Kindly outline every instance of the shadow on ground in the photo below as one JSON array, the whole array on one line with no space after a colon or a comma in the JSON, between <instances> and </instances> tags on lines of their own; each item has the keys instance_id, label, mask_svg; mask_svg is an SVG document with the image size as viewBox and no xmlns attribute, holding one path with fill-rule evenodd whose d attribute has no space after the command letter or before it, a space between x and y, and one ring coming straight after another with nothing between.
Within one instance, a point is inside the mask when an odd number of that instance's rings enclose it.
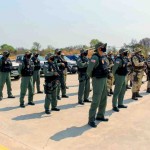
<instances>
[{"instance_id":1,"label":"shadow on ground","mask_svg":"<svg viewBox=\"0 0 150 150\"><path fill-rule=\"evenodd\" d=\"M0 108L0 111L9 111L20 108L19 106L14 106L16 107L10 107Z\"/></svg>"},{"instance_id":2,"label":"shadow on ground","mask_svg":"<svg viewBox=\"0 0 150 150\"><path fill-rule=\"evenodd\" d=\"M77 104L68 104L59 106L60 109L62 110L74 108L79 104L75 103Z\"/></svg>"},{"instance_id":3,"label":"shadow on ground","mask_svg":"<svg viewBox=\"0 0 150 150\"><path fill-rule=\"evenodd\" d=\"M67 138L80 136L85 132L88 130L93 129L88 125L83 125L85 126L78 127L74 126L66 129L57 133L50 137L51 140L58 141L62 140Z\"/></svg>"},{"instance_id":4,"label":"shadow on ground","mask_svg":"<svg viewBox=\"0 0 150 150\"><path fill-rule=\"evenodd\" d=\"M80 85L70 85L72 86L67 86L71 88L74 87L78 87Z\"/></svg>"},{"instance_id":5,"label":"shadow on ground","mask_svg":"<svg viewBox=\"0 0 150 150\"><path fill-rule=\"evenodd\" d=\"M70 93L66 95L70 96L73 96L78 95L78 92L74 93Z\"/></svg>"},{"instance_id":6,"label":"shadow on ground","mask_svg":"<svg viewBox=\"0 0 150 150\"><path fill-rule=\"evenodd\" d=\"M37 119L41 118L50 117L50 115L44 116L42 116L46 113L44 112L39 112L41 113L36 113L24 115L18 116L14 118L12 118L12 120L19 121L33 119Z\"/></svg>"}]
</instances>

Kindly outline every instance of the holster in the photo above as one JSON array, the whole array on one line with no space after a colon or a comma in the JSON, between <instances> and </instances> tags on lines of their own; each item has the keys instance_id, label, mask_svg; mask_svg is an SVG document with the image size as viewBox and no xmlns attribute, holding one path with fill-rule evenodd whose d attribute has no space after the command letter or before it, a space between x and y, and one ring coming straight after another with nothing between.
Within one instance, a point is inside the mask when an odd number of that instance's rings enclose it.
<instances>
[{"instance_id":1,"label":"holster","mask_svg":"<svg viewBox=\"0 0 150 150\"><path fill-rule=\"evenodd\" d=\"M45 94L51 94L52 92L53 91L58 87L59 83L59 81L58 80L54 80L56 81L52 81L51 83L46 83L42 86L44 86L44 90Z\"/></svg>"}]
</instances>

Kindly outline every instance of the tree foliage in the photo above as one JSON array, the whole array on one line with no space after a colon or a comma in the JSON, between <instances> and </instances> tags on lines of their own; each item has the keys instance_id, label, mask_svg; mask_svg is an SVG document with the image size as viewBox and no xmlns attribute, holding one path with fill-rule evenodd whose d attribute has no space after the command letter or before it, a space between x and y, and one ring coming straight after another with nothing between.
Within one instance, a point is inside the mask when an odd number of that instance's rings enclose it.
<instances>
[{"instance_id":1,"label":"tree foliage","mask_svg":"<svg viewBox=\"0 0 150 150\"><path fill-rule=\"evenodd\" d=\"M32 51L39 51L41 47L41 44L37 42L33 42Z\"/></svg>"},{"instance_id":2,"label":"tree foliage","mask_svg":"<svg viewBox=\"0 0 150 150\"><path fill-rule=\"evenodd\" d=\"M96 44L100 42L98 39L92 39L90 42L90 47L95 47Z\"/></svg>"}]
</instances>

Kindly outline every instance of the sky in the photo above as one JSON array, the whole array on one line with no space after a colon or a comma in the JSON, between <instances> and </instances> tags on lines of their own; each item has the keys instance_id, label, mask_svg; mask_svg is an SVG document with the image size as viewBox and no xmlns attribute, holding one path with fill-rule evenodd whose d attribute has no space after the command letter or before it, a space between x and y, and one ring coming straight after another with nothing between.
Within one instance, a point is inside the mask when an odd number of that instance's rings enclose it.
<instances>
[{"instance_id":1,"label":"sky","mask_svg":"<svg viewBox=\"0 0 150 150\"><path fill-rule=\"evenodd\" d=\"M40 43L43 49L50 45L56 48L60 48L70 46L83 44L84 45L89 45L91 39L98 39L103 42L108 43L109 46L114 46L119 47L123 45L123 43L129 43L131 39L135 39L139 40L146 37L150 37L150 0L0 0L0 45L6 43L11 45L17 47L31 48L35 41Z\"/></svg>"}]
</instances>

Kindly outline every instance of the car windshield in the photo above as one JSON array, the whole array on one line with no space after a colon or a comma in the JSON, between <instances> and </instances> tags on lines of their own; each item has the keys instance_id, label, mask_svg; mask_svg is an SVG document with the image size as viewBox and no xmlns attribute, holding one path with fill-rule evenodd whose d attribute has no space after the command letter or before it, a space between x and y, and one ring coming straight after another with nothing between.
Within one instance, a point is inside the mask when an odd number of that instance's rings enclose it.
<instances>
[{"instance_id":1,"label":"car windshield","mask_svg":"<svg viewBox=\"0 0 150 150\"><path fill-rule=\"evenodd\" d=\"M38 56L39 60L41 61L45 61L45 58L41 56Z\"/></svg>"},{"instance_id":2,"label":"car windshield","mask_svg":"<svg viewBox=\"0 0 150 150\"><path fill-rule=\"evenodd\" d=\"M70 59L68 57L64 56L64 58L66 61L70 61Z\"/></svg>"}]
</instances>

